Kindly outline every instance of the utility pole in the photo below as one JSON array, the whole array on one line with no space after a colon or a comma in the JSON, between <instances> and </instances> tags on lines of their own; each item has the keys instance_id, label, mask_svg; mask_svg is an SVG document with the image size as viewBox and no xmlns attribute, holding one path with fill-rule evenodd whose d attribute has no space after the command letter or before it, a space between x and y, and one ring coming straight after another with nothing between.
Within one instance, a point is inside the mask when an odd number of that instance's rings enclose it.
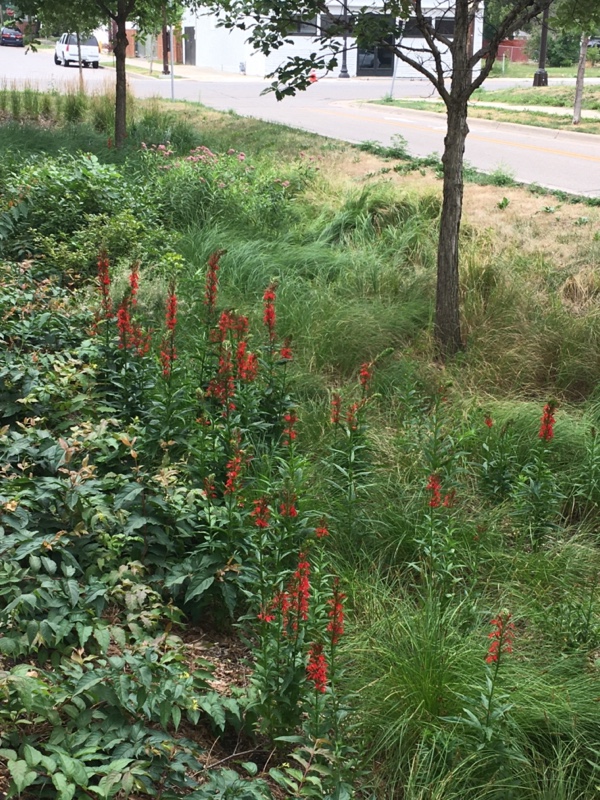
<instances>
[{"instance_id":1,"label":"utility pole","mask_svg":"<svg viewBox=\"0 0 600 800\"><path fill-rule=\"evenodd\" d=\"M533 86L536 87L544 87L548 86L548 74L546 70L547 45L548 29L549 7L546 7L543 13L540 46L540 52L538 70L534 73Z\"/></svg>"}]
</instances>

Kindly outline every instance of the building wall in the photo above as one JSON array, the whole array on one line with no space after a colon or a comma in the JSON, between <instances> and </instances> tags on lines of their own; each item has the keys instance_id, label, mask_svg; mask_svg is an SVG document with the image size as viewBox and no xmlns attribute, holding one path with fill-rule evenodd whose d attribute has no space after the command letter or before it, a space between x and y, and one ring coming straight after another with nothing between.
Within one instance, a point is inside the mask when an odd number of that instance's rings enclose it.
<instances>
[{"instance_id":1,"label":"building wall","mask_svg":"<svg viewBox=\"0 0 600 800\"><path fill-rule=\"evenodd\" d=\"M198 16L187 9L181 27L194 26L195 30L196 65L229 73L237 73L244 72L248 75L263 77L271 73L292 56L307 57L319 49L319 42L310 36L292 36L292 44L286 44L266 56L260 53L255 53L247 42L248 32L235 29L218 28L218 15L206 15ZM424 79L422 75L399 59L395 58L395 77ZM356 76L358 56L355 41L351 36L347 38L348 53L348 71L351 76ZM474 25L474 50L480 49L482 43L483 11ZM436 10L431 12L431 16L435 18L448 14L453 5L452 0L436 3ZM432 69L434 65L433 58L423 55L419 57L424 66ZM340 2L331 2L329 6L333 14L340 14L343 7ZM357 4L348 6L349 14L365 7ZM450 73L450 57L441 54L446 67ZM338 66L333 75L340 74ZM327 73L323 72L317 77L322 77Z\"/></svg>"}]
</instances>

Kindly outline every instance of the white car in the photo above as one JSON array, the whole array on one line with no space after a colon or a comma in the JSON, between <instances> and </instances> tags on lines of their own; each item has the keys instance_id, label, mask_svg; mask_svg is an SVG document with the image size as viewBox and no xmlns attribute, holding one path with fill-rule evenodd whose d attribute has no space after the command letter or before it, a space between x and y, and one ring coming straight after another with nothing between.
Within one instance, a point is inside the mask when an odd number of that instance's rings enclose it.
<instances>
[{"instance_id":1,"label":"white car","mask_svg":"<svg viewBox=\"0 0 600 800\"><path fill-rule=\"evenodd\" d=\"M56 44L55 49L54 60L55 64L63 64L66 68L71 64L77 65L79 62L79 57L76 34L72 33L64 33ZM81 40L80 44L81 50L81 59L83 66L87 67L91 65L94 68L99 68L100 52L98 41L95 36L91 36L85 40Z\"/></svg>"}]
</instances>

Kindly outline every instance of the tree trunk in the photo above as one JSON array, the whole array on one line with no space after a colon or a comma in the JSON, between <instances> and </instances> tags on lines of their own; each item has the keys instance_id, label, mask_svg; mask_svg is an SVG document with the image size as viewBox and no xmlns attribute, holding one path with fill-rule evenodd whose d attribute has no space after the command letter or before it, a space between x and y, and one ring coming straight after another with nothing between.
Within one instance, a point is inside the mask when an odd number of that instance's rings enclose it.
<instances>
[{"instance_id":1,"label":"tree trunk","mask_svg":"<svg viewBox=\"0 0 600 800\"><path fill-rule=\"evenodd\" d=\"M456 101L451 98L448 105L447 122L447 134L444 141L443 166L443 197L438 248L435 335L438 352L442 357L451 356L463 348L460 326L459 281L459 238L463 197L463 169L465 142L468 132L466 100Z\"/></svg>"},{"instance_id":2,"label":"tree trunk","mask_svg":"<svg viewBox=\"0 0 600 800\"><path fill-rule=\"evenodd\" d=\"M116 20L116 32L114 49L116 72L115 128L115 145L118 149L123 146L126 136L126 107L127 95L126 72L126 51L128 43L126 32L126 13L124 0L119 0L118 6L119 10Z\"/></svg>"},{"instance_id":3,"label":"tree trunk","mask_svg":"<svg viewBox=\"0 0 600 800\"><path fill-rule=\"evenodd\" d=\"M77 31L76 36L77 41L78 57L79 83L79 90L82 95L84 91L83 66L82 63L81 44L81 40L79 31Z\"/></svg>"},{"instance_id":4,"label":"tree trunk","mask_svg":"<svg viewBox=\"0 0 600 800\"><path fill-rule=\"evenodd\" d=\"M581 38L580 51L575 91L575 96L573 116L573 124L576 125L581 122L582 98L583 92L585 71L587 56L588 43L589 39L588 34L583 33Z\"/></svg>"}]
</instances>

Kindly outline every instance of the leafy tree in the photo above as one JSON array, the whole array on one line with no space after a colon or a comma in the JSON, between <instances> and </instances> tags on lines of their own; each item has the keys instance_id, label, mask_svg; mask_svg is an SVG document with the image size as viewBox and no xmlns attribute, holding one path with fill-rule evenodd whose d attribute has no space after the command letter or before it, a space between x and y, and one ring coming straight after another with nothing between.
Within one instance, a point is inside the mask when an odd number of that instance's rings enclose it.
<instances>
[{"instance_id":1,"label":"leafy tree","mask_svg":"<svg viewBox=\"0 0 600 800\"><path fill-rule=\"evenodd\" d=\"M443 358L462 349L459 306L459 239L463 194L463 166L465 143L468 133L467 114L469 98L490 73L501 41L542 13L553 0L512 0L505 4L498 4L499 9L490 39L475 53L472 47L473 26L483 10L483 0L456 0L452 9L444 0L391 0L384 5L385 13L374 14L382 7L364 8L354 14L348 31L356 37L358 47L380 47L388 50L431 82L447 107L447 128L443 157L443 197L438 248L435 335L438 351ZM328 12L325 0L212 0L212 7L223 14L225 26L247 29L254 47L266 54L289 40L289 34L298 18L309 20ZM336 68L338 54L342 48L338 25L334 35L320 35L320 51L306 58L291 56L272 74L275 79L272 88L279 99L307 87L309 71L315 68ZM435 17L454 18L454 34L443 33L447 28L436 26ZM420 32L422 38L404 37L406 21L410 17L410 24Z\"/></svg>"},{"instance_id":2,"label":"leafy tree","mask_svg":"<svg viewBox=\"0 0 600 800\"><path fill-rule=\"evenodd\" d=\"M574 105L573 124L578 124L581 120L581 111L585 70L589 35L600 28L600 5L597 0L561 0L554 11L556 22L565 32L577 32L580 36L579 60Z\"/></svg>"},{"instance_id":3,"label":"leafy tree","mask_svg":"<svg viewBox=\"0 0 600 800\"><path fill-rule=\"evenodd\" d=\"M49 29L76 33L78 45L78 59L80 87L83 88L83 77L81 55L81 40L87 38L100 23L102 18L98 8L87 0L57 0L51 3L44 3L37 11L38 19Z\"/></svg>"},{"instance_id":4,"label":"leafy tree","mask_svg":"<svg viewBox=\"0 0 600 800\"><path fill-rule=\"evenodd\" d=\"M155 28L157 19L166 18L168 23L178 21L181 14L181 0L23 0L22 4L24 12L42 18L53 18L71 21L73 30L78 30L77 25L84 27L83 20L95 20L95 25L102 21L108 21L114 24L115 32L113 46L116 70L115 127L115 146L122 147L126 137L126 69L127 25L135 22L140 30ZM195 5L195 0L190 5Z\"/></svg>"}]
</instances>

